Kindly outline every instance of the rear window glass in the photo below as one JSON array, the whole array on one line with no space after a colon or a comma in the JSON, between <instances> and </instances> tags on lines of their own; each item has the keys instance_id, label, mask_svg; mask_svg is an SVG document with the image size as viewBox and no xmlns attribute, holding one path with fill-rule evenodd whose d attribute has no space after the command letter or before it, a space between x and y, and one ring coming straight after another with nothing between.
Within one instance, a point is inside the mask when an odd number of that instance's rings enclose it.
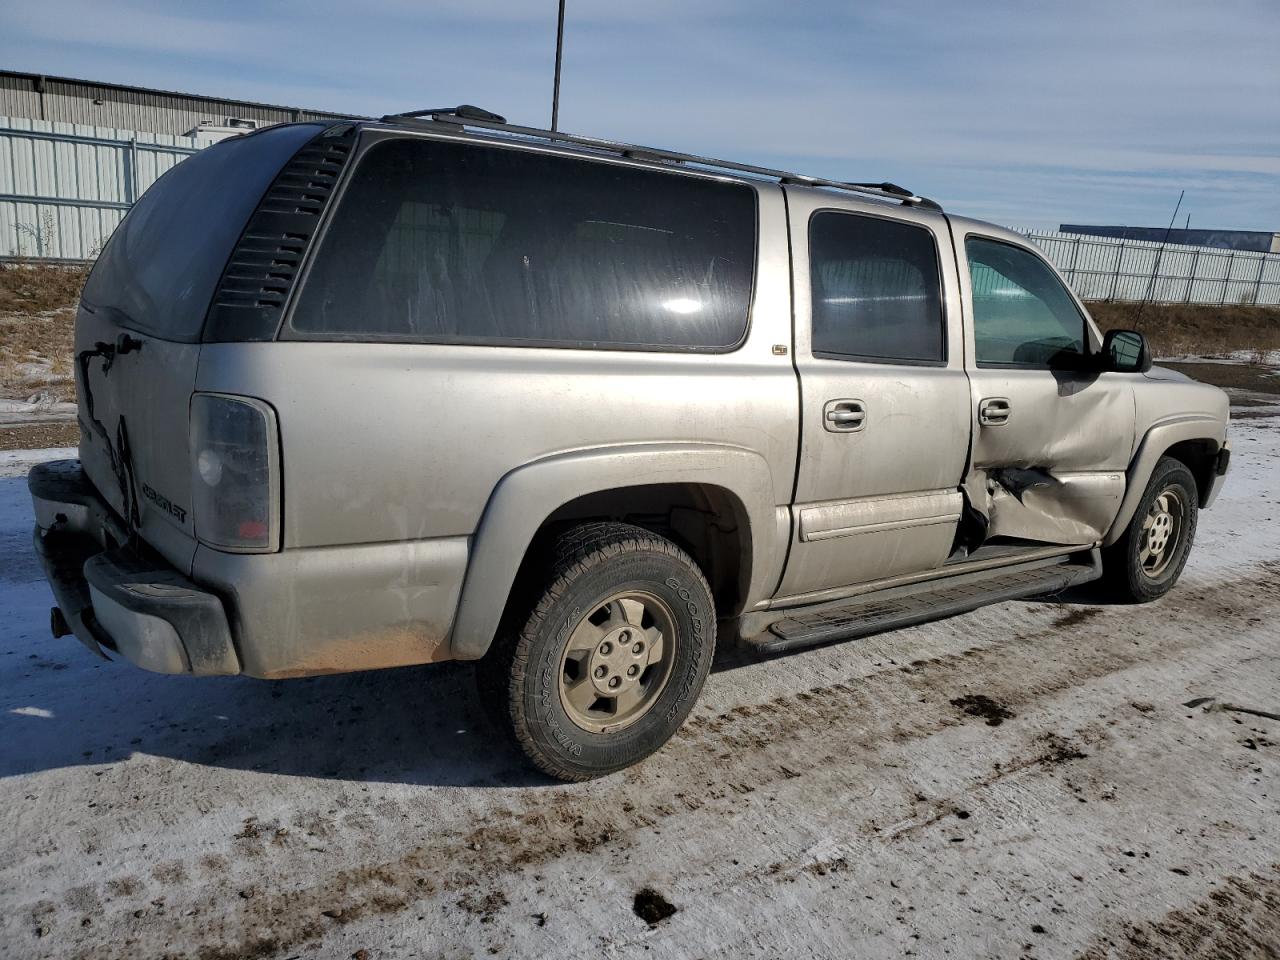
<instances>
[{"instance_id":1,"label":"rear window glass","mask_svg":"<svg viewBox=\"0 0 1280 960\"><path fill-rule=\"evenodd\" d=\"M323 128L319 124L276 127L250 136L231 138L202 150L169 170L148 189L115 230L94 267L84 289L83 299L90 308L116 311L116 322L163 339L192 342L199 340L205 315L224 267L249 218L282 166Z\"/></svg>"},{"instance_id":2,"label":"rear window glass","mask_svg":"<svg viewBox=\"0 0 1280 960\"><path fill-rule=\"evenodd\" d=\"M812 352L843 358L898 362L940 362L946 358L937 247L928 229L908 223L846 213L823 212L812 217L809 238L812 300Z\"/></svg>"},{"instance_id":3,"label":"rear window glass","mask_svg":"<svg viewBox=\"0 0 1280 960\"><path fill-rule=\"evenodd\" d=\"M728 348L740 342L746 329L755 251L755 194L744 185L517 150L423 140L393 139L372 146L356 170L310 270L290 323L297 336L460 342L509 342L673 348Z\"/></svg>"}]
</instances>

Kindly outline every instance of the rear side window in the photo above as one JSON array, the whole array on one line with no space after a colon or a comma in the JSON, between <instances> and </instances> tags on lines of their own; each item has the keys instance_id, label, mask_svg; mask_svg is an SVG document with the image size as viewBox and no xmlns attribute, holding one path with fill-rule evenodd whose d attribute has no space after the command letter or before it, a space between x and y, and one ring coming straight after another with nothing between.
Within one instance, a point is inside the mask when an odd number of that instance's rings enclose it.
<instances>
[{"instance_id":1,"label":"rear side window","mask_svg":"<svg viewBox=\"0 0 1280 960\"><path fill-rule=\"evenodd\" d=\"M207 148L176 165L150 187L118 226L96 262L81 297L90 308L112 310L117 323L168 340L198 342L213 292L248 219L283 165L323 128L317 125L293 125L273 128L245 137L231 138Z\"/></svg>"},{"instance_id":2,"label":"rear side window","mask_svg":"<svg viewBox=\"0 0 1280 960\"><path fill-rule=\"evenodd\" d=\"M291 319L292 334L299 337L393 339L439 342L518 342L553 345L726 349L738 343L745 334L755 254L755 194L744 185L517 150L427 140L393 139L372 145L354 172L310 270Z\"/></svg>"},{"instance_id":3,"label":"rear side window","mask_svg":"<svg viewBox=\"0 0 1280 960\"><path fill-rule=\"evenodd\" d=\"M812 349L815 354L874 361L934 363L945 361L945 335L937 251L932 234L925 228L904 222L840 212L819 212L810 221L809 244L812 301Z\"/></svg>"}]
</instances>

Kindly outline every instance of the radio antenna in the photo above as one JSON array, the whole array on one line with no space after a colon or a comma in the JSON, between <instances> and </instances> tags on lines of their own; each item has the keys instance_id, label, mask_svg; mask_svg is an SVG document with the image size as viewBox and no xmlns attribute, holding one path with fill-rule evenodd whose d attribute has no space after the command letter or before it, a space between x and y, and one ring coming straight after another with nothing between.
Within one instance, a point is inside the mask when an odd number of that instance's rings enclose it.
<instances>
[{"instance_id":1,"label":"radio antenna","mask_svg":"<svg viewBox=\"0 0 1280 960\"><path fill-rule=\"evenodd\" d=\"M1158 275L1158 271L1169 237L1185 194L1185 189L1180 192L1179 198L1156 257L1146 293L1140 302L1134 317L1133 326L1135 330L1139 330L1141 317L1146 304L1153 296Z\"/></svg>"},{"instance_id":2,"label":"radio antenna","mask_svg":"<svg viewBox=\"0 0 1280 960\"><path fill-rule=\"evenodd\" d=\"M565 0L559 0L559 5L555 61L552 112L550 128L552 132L558 131L558 120L561 72L565 9Z\"/></svg>"}]
</instances>

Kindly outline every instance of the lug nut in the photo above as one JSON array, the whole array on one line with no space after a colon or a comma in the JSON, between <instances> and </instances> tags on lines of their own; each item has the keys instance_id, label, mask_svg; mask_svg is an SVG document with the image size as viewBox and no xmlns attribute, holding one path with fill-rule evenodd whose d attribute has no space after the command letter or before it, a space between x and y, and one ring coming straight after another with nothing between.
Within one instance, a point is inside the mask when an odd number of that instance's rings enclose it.
<instances>
[{"instance_id":1,"label":"lug nut","mask_svg":"<svg viewBox=\"0 0 1280 960\"><path fill-rule=\"evenodd\" d=\"M638 666L633 665L627 669L627 675L630 677L634 677L638 674L639 670Z\"/></svg>"},{"instance_id":2,"label":"lug nut","mask_svg":"<svg viewBox=\"0 0 1280 960\"><path fill-rule=\"evenodd\" d=\"M621 683L621 679L615 676L611 678L608 682L608 686L613 689L616 689Z\"/></svg>"},{"instance_id":3,"label":"lug nut","mask_svg":"<svg viewBox=\"0 0 1280 960\"><path fill-rule=\"evenodd\" d=\"M600 665L595 668L594 674L597 679L603 679L608 673L607 667L603 665Z\"/></svg>"},{"instance_id":4,"label":"lug nut","mask_svg":"<svg viewBox=\"0 0 1280 960\"><path fill-rule=\"evenodd\" d=\"M611 643L605 641L600 645L599 650L601 655L607 656L611 653L613 648Z\"/></svg>"},{"instance_id":5,"label":"lug nut","mask_svg":"<svg viewBox=\"0 0 1280 960\"><path fill-rule=\"evenodd\" d=\"M632 648L633 654L638 655L643 654L644 647L643 643L637 642Z\"/></svg>"},{"instance_id":6,"label":"lug nut","mask_svg":"<svg viewBox=\"0 0 1280 960\"><path fill-rule=\"evenodd\" d=\"M624 630L620 633L619 638L619 642L625 644L630 641L631 636L629 632Z\"/></svg>"}]
</instances>

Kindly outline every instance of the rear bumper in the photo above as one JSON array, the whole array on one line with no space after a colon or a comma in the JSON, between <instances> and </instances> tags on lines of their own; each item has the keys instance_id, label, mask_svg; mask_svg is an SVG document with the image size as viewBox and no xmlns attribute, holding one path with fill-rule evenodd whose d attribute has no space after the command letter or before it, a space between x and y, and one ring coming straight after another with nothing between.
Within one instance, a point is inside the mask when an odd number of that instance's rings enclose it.
<instances>
[{"instance_id":1,"label":"rear bumper","mask_svg":"<svg viewBox=\"0 0 1280 960\"><path fill-rule=\"evenodd\" d=\"M74 459L41 465L32 470L28 480L37 519L36 549L68 627L88 648L104 656L113 651L149 671L206 675L242 674L266 679L366 670L453 659L449 636L467 566L468 537L455 537L284 550L269 554L234 554L197 546L189 579L144 544L132 549L128 531Z\"/></svg>"},{"instance_id":2,"label":"rear bumper","mask_svg":"<svg viewBox=\"0 0 1280 960\"><path fill-rule=\"evenodd\" d=\"M129 534L85 475L78 461L70 460L38 465L27 477L36 517L35 549L68 626L80 641L100 656L112 650L142 668L157 672L220 676L241 672L223 603L218 596L197 586L144 546L135 550L128 546Z\"/></svg>"}]
</instances>

